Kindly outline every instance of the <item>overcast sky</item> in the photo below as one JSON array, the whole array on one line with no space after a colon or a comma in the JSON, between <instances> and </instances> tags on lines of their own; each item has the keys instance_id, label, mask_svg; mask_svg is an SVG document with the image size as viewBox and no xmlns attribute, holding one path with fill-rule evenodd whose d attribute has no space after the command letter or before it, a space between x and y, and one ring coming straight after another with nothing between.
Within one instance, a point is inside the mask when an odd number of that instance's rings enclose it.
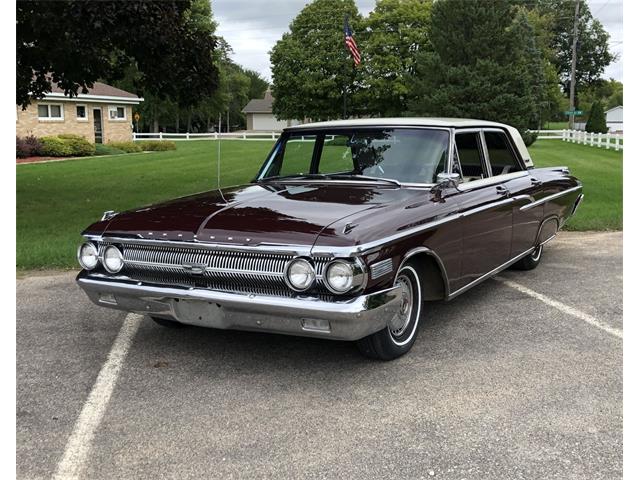
<instances>
[{"instance_id":1,"label":"overcast sky","mask_svg":"<svg viewBox=\"0 0 640 480\"><path fill-rule=\"evenodd\" d=\"M215 18L219 25L217 32L229 42L234 51L233 58L240 65L257 71L266 79L271 79L269 51L287 29L291 21L309 0L271 0L267 1L245 0L212 0ZM623 23L622 0L587 0L593 15L601 21L611 37L610 42L611 51L620 55L616 63L609 66L605 72L605 78L611 77L623 81L623 62L622 57ZM374 8L375 0L355 0L360 11L364 16Z\"/></svg>"}]
</instances>

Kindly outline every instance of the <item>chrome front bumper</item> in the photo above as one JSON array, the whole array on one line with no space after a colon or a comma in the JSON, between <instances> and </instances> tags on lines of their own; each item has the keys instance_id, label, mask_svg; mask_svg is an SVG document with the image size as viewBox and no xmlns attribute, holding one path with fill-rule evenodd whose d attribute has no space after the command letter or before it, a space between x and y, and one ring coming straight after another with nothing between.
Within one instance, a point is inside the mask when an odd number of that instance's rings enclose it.
<instances>
[{"instance_id":1,"label":"chrome front bumper","mask_svg":"<svg viewBox=\"0 0 640 480\"><path fill-rule=\"evenodd\" d=\"M173 287L151 284L124 279L93 276L83 270L77 277L76 281L94 303L100 306L176 320L182 323L213 328L258 331L341 340L357 340L385 328L400 308L400 288L396 287L341 301L326 301L313 297L291 298L252 294L231 293L199 288Z\"/></svg>"}]
</instances>

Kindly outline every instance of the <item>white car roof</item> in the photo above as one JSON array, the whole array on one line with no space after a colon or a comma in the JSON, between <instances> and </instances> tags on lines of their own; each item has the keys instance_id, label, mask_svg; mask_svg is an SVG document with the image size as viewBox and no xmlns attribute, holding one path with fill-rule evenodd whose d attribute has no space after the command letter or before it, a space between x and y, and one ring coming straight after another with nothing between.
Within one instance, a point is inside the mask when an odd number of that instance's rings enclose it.
<instances>
[{"instance_id":1,"label":"white car roof","mask_svg":"<svg viewBox=\"0 0 640 480\"><path fill-rule=\"evenodd\" d=\"M501 123L483 120L460 118L432 117L394 117L392 118L370 118L339 120L302 124L285 128L286 131L295 131L319 128L346 127L387 126L411 126L432 127L455 128L490 127L500 128L509 131L518 150L527 167L533 167L533 163L530 155L518 130L511 126Z\"/></svg>"}]
</instances>

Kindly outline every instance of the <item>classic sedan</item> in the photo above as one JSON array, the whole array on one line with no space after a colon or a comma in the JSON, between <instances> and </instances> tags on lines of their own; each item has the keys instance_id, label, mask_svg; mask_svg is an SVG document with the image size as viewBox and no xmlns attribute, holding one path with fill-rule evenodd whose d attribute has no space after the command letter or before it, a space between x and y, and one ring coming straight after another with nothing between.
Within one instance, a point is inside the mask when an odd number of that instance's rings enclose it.
<instances>
[{"instance_id":1,"label":"classic sedan","mask_svg":"<svg viewBox=\"0 0 640 480\"><path fill-rule=\"evenodd\" d=\"M566 167L536 168L519 133L511 126L487 121L435 118L393 118L336 121L300 125L285 129L253 181L246 185L217 189L121 213L109 212L83 232L87 241L78 248L78 259L83 269L76 280L92 301L101 306L148 315L160 325L177 327L186 324L225 329L237 329L354 341L366 356L387 360L406 354L416 340L419 323L428 316L427 300L450 300L506 268L533 269L540 263L544 247L575 212L583 197L581 184Z\"/></svg>"}]
</instances>

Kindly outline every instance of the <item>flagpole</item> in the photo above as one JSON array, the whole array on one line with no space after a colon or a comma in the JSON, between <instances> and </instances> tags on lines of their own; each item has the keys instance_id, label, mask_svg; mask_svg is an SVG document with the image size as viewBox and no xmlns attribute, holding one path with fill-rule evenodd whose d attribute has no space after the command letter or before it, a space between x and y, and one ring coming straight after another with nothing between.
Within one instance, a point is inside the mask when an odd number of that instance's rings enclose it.
<instances>
[{"instance_id":1,"label":"flagpole","mask_svg":"<svg viewBox=\"0 0 640 480\"><path fill-rule=\"evenodd\" d=\"M343 87L343 119L347 119L347 87L348 77L345 81L345 85ZM349 15L345 13L344 20L344 25L345 33L348 23L348 19ZM343 42L345 47L345 51L349 52L348 51L348 48L346 44L346 42Z\"/></svg>"}]
</instances>

